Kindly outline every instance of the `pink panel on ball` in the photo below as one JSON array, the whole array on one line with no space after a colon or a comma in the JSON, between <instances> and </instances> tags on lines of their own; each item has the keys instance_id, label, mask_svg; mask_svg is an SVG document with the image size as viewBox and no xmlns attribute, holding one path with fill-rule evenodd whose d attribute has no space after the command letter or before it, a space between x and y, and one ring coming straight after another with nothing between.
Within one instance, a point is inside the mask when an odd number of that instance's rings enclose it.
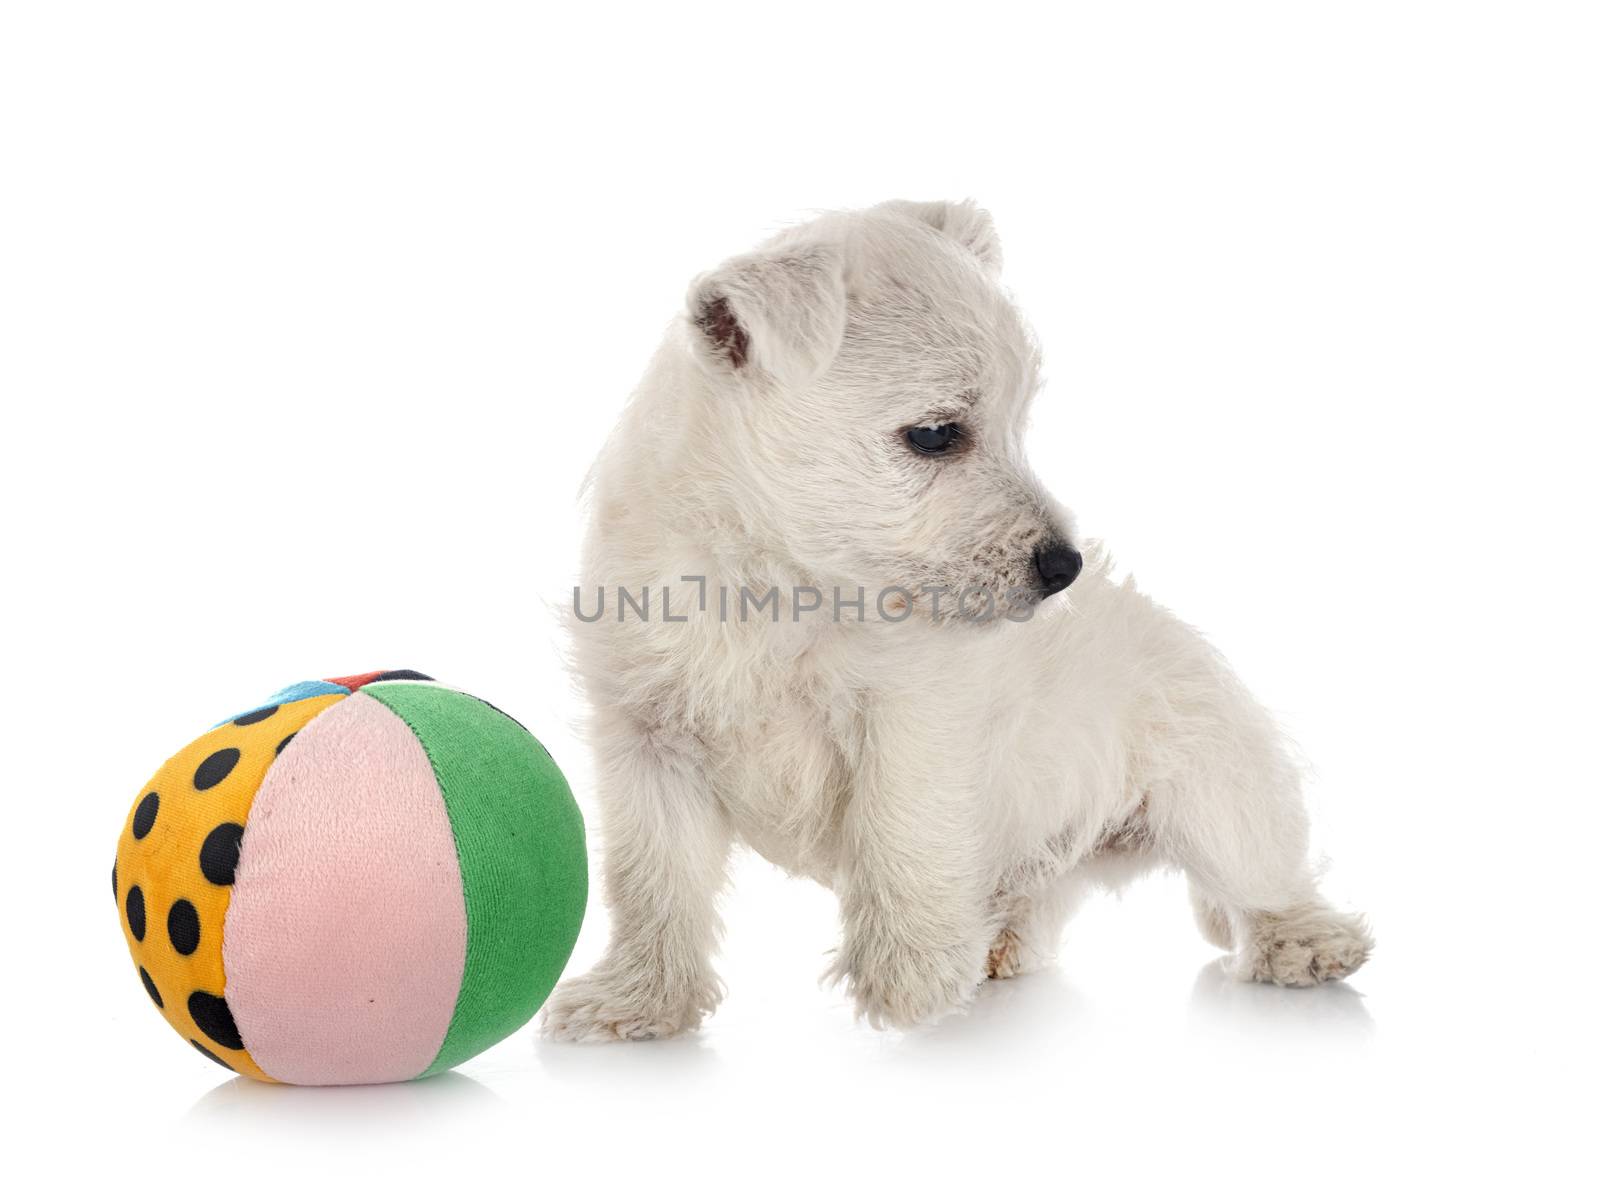
<instances>
[{"instance_id":1,"label":"pink panel on ball","mask_svg":"<svg viewBox=\"0 0 1600 1199\"><path fill-rule=\"evenodd\" d=\"M267 774L249 814L224 930L223 951L227 999L247 1049L266 1073L285 1082L319 1085L396 1081L415 1077L431 1064L448 1030L463 973L467 939L466 911L452 827L428 757L410 728L386 706L358 692L317 717L288 744Z\"/></svg>"}]
</instances>

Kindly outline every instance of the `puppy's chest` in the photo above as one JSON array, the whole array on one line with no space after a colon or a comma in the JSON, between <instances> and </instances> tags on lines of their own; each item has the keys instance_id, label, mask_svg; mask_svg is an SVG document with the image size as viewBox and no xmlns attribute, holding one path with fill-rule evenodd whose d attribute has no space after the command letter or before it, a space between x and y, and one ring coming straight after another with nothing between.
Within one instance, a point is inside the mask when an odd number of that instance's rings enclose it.
<instances>
[{"instance_id":1,"label":"puppy's chest","mask_svg":"<svg viewBox=\"0 0 1600 1199\"><path fill-rule=\"evenodd\" d=\"M709 747L714 789L738 832L755 850L785 870L829 882L837 859L839 830L849 798L851 776L841 738L849 735L827 708L797 697L776 703L732 727Z\"/></svg>"}]
</instances>

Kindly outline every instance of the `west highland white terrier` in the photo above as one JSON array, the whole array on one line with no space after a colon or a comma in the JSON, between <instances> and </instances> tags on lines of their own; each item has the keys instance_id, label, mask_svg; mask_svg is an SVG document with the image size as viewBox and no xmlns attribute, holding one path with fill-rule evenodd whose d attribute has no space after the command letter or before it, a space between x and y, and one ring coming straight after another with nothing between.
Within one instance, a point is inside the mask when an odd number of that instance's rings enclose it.
<instances>
[{"instance_id":1,"label":"west highland white terrier","mask_svg":"<svg viewBox=\"0 0 1600 1199\"><path fill-rule=\"evenodd\" d=\"M1342 978L1363 964L1371 943L1362 919L1333 910L1317 893L1297 770L1274 723L1199 634L1112 573L1107 557L1032 475L1023 452L1024 417L1039 376L1035 341L999 283L1000 251L989 215L969 204L897 202L819 217L700 277L590 476L592 518L573 615L576 668L591 699L611 944L590 973L562 983L544 1011L549 1034L579 1040L662 1038L697 1026L722 997L712 960L720 929L716 906L734 841L837 893L844 928L831 970L873 1025L915 1026L965 1005L984 978L1007 978L1047 961L1082 890L1160 864L1186 871L1201 932L1230 951L1238 979L1295 986Z\"/></svg>"}]
</instances>

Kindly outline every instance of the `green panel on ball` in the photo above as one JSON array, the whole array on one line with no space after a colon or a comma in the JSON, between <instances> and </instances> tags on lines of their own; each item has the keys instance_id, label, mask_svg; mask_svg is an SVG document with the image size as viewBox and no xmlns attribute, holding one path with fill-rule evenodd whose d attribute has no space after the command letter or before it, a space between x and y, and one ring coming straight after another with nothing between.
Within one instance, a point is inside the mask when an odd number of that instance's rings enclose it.
<instances>
[{"instance_id":1,"label":"green panel on ball","mask_svg":"<svg viewBox=\"0 0 1600 1199\"><path fill-rule=\"evenodd\" d=\"M429 755L454 831L465 897L469 934L463 980L450 1026L437 1056L424 1075L445 1071L507 1037L530 1019L556 984L576 942L587 900L587 864L583 820L562 773L542 745L522 726L486 703L459 692L423 684L369 684L362 692L384 704L409 725Z\"/></svg>"}]
</instances>

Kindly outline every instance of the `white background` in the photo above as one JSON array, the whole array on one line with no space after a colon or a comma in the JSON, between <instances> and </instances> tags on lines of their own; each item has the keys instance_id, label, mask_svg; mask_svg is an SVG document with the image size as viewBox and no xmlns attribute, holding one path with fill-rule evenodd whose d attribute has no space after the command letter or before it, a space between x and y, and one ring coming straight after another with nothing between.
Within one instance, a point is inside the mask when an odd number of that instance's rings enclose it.
<instances>
[{"instance_id":1,"label":"white background","mask_svg":"<svg viewBox=\"0 0 1600 1199\"><path fill-rule=\"evenodd\" d=\"M1359 1194L1592 1187L1595 945L1595 409L1600 311L1597 32L1593 6L1522 3L685 6L76 4L62 0L0 9L0 370L5 538L7 1148L0 1169L37 1187L82 1183L96 1194L657 1194L1262 1191ZM675 1043L589 1048L541 1043L529 1028L455 1073L425 1084L322 1092L232 1082L173 1037L142 996L104 883L117 831L140 785L166 756L219 718L295 679L389 667L419 667L514 711L548 743L588 807L591 776L553 617L574 577L580 479L693 275L809 210L891 198L978 198L998 219L1011 285L1044 342L1049 378L1030 441L1039 473L1151 592L1210 633L1318 765L1311 791L1333 896L1372 913L1380 951L1350 985L1297 993L1228 985L1190 922L1179 879L1154 878L1081 914L1052 973L985 988L972 1013L912 1035L870 1032L816 982L836 933L830 896L747 859L726 904L728 1001L699 1035ZM583 968L605 940L596 907L573 961Z\"/></svg>"}]
</instances>

